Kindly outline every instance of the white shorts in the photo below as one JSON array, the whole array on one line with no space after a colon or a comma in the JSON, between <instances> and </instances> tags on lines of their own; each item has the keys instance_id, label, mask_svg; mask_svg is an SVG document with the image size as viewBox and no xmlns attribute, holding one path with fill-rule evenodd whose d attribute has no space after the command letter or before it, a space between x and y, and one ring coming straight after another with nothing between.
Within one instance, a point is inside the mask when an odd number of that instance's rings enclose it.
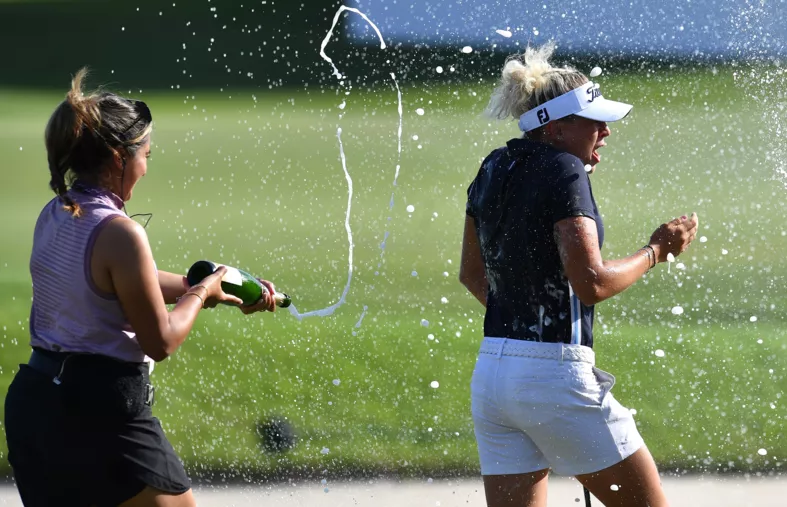
<instances>
[{"instance_id":1,"label":"white shorts","mask_svg":"<svg viewBox=\"0 0 787 507\"><path fill-rule=\"evenodd\" d=\"M644 443L636 427L632 414L609 393L616 381L612 375L595 367L595 356L592 349L584 346L534 342L487 337L482 342L472 379L472 413L481 466L482 475L498 475L527 473L549 468L559 475L574 476L598 471L618 463L638 450Z\"/></svg>"}]
</instances>

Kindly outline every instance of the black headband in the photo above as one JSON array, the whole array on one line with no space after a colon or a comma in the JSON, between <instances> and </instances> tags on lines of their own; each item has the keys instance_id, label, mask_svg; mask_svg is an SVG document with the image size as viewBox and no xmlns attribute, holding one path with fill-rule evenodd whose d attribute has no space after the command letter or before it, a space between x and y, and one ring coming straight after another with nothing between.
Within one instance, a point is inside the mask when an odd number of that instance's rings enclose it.
<instances>
[{"instance_id":1,"label":"black headband","mask_svg":"<svg viewBox=\"0 0 787 507\"><path fill-rule=\"evenodd\" d=\"M152 123L152 114L148 106L143 101L133 100L129 100L129 102L133 107L136 111L137 115L136 119L121 133L121 136L125 137L125 134L130 130L136 125L141 122L148 124Z\"/></svg>"}]
</instances>

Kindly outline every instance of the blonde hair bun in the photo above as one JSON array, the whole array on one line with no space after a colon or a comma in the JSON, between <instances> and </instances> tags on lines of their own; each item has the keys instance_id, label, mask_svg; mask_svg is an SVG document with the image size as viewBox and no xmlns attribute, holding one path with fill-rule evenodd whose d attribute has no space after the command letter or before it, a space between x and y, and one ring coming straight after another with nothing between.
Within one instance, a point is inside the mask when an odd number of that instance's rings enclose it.
<instances>
[{"instance_id":1,"label":"blonde hair bun","mask_svg":"<svg viewBox=\"0 0 787 507\"><path fill-rule=\"evenodd\" d=\"M504 65L499 82L492 94L487 110L491 116L500 119L511 117L517 119L527 111L540 104L569 91L589 80L582 73L569 66L555 67L549 61L557 47L553 40L538 48L527 47L524 54L518 54L508 57Z\"/></svg>"}]
</instances>

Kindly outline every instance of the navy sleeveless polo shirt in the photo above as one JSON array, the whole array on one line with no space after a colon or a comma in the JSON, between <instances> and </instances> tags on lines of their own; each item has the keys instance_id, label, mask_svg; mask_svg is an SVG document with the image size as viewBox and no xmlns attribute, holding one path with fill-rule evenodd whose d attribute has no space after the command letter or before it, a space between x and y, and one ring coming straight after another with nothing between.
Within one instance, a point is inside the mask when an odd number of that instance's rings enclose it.
<instances>
[{"instance_id":1,"label":"navy sleeveless polo shirt","mask_svg":"<svg viewBox=\"0 0 787 507\"><path fill-rule=\"evenodd\" d=\"M583 216L593 219L597 226L600 249L604 238L603 223L594 199L589 178L580 159L547 144L519 138L510 140L505 146L495 150L484 160L476 177L468 189L467 214L474 218L489 287L484 325L484 336L593 346L593 328L594 306L584 306L574 293L563 271L554 232L554 225L565 218Z\"/></svg>"}]
</instances>

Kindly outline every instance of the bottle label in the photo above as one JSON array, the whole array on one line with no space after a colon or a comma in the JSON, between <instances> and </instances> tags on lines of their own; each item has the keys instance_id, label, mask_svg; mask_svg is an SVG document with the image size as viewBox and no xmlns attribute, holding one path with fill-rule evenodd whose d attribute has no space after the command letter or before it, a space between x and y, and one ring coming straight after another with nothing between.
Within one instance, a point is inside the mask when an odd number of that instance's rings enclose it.
<instances>
[{"instance_id":1,"label":"bottle label","mask_svg":"<svg viewBox=\"0 0 787 507\"><path fill-rule=\"evenodd\" d=\"M243 286L243 277L239 270L233 267L228 266L221 264L216 264L217 268L223 266L227 269L221 281L228 283L239 286Z\"/></svg>"}]
</instances>

